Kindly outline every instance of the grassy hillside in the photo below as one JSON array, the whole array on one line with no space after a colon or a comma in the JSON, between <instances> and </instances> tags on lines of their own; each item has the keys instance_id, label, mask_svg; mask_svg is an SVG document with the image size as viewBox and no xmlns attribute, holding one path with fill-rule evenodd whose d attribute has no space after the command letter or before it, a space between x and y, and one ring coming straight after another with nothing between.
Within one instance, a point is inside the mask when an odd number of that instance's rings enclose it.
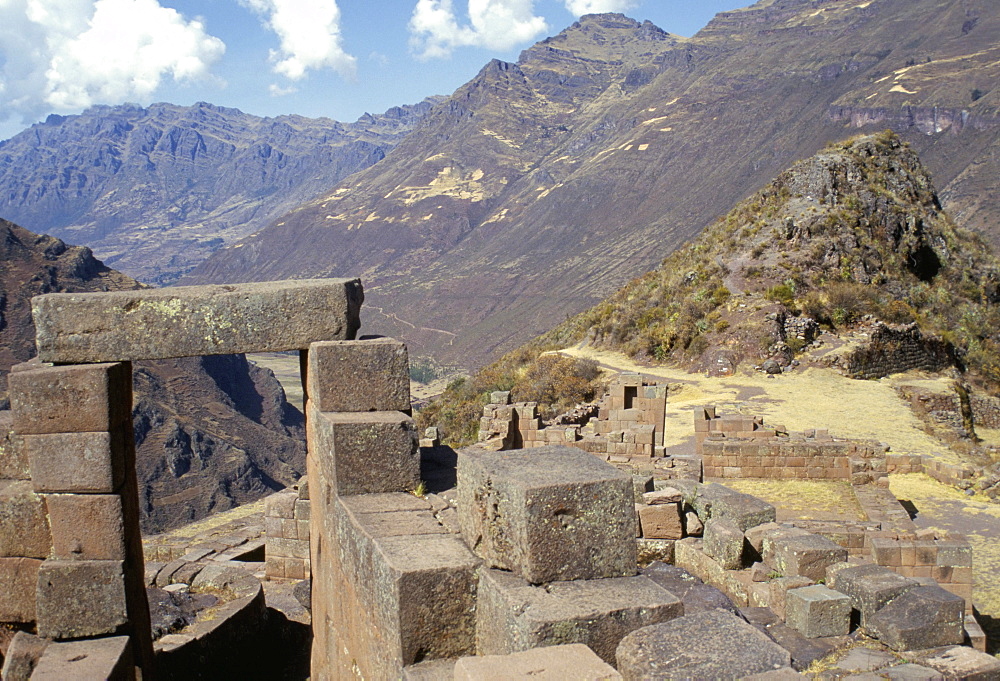
<instances>
[{"instance_id":1,"label":"grassy hillside","mask_svg":"<svg viewBox=\"0 0 1000 681\"><path fill-rule=\"evenodd\" d=\"M783 337L780 319L807 316L834 331L848 330L867 315L892 323L916 323L924 333L940 336L954 347L969 380L993 393L1000 391L1000 321L997 261L977 236L957 228L942 208L931 180L914 152L891 131L829 146L812 158L798 163L662 262L657 269L637 278L604 301L487 367L460 385L453 386L424 420L451 414L442 423L456 442L465 440L473 425L458 416L477 412L482 393L490 389L511 389L524 394L523 382L541 352L585 342L597 348L619 351L646 362L668 363L694 370L749 367L779 354L785 360L803 348L797 339ZM569 401L556 390L553 401Z\"/></svg>"}]
</instances>

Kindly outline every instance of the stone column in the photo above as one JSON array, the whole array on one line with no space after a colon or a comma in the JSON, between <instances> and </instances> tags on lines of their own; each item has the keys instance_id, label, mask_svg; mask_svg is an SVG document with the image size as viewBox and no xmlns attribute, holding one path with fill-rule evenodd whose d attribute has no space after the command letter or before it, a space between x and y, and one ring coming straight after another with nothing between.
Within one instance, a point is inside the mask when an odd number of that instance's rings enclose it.
<instances>
[{"instance_id":1,"label":"stone column","mask_svg":"<svg viewBox=\"0 0 1000 681\"><path fill-rule=\"evenodd\" d=\"M133 435L131 419L132 373L130 362L55 366L29 362L15 367L9 377L14 432L21 440L27 458L33 493L42 496L51 532L51 550L37 568L36 596L36 623L39 637L60 641L119 635L130 636L134 658L147 680L153 676L150 619L145 590Z\"/></svg>"}]
</instances>

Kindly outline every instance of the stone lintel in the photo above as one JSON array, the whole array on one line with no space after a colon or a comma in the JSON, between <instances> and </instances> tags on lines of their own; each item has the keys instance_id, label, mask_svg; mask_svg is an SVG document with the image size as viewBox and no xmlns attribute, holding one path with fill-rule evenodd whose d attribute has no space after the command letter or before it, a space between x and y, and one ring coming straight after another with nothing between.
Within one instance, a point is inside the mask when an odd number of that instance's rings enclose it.
<instances>
[{"instance_id":1,"label":"stone lintel","mask_svg":"<svg viewBox=\"0 0 1000 681\"><path fill-rule=\"evenodd\" d=\"M95 293L52 293L31 299L38 354L42 362L81 363L125 361L219 354L303 350L316 341L353 339L360 325L360 308L365 296L359 279L315 279L223 285L212 285Z\"/></svg>"}]
</instances>

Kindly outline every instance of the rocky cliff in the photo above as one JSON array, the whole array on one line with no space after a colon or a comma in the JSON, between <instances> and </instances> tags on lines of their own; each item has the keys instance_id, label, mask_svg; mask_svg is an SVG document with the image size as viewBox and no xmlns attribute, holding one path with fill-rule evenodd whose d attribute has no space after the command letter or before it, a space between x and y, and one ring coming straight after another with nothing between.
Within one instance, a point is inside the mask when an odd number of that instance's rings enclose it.
<instances>
[{"instance_id":1,"label":"rocky cliff","mask_svg":"<svg viewBox=\"0 0 1000 681\"><path fill-rule=\"evenodd\" d=\"M231 248L221 250L190 275L190 281L357 275L365 277L369 328L404 337L415 353L474 366L551 327L552 322L591 306L636 275L648 269L797 160L860 131L894 127L922 156L955 219L997 239L1000 120L996 34L1000 33L1000 5L984 0L765 0L747 9L721 14L693 39L683 39L618 15L593 15L525 51L516 64L493 62L427 116L418 135L408 136L381 162Z\"/></svg>"},{"instance_id":2,"label":"rocky cliff","mask_svg":"<svg viewBox=\"0 0 1000 681\"><path fill-rule=\"evenodd\" d=\"M294 482L305 472L305 452L302 414L286 403L284 393L270 370L255 366L239 355L134 363L134 419L143 528L147 532L159 532L260 497ZM30 297L45 293L135 289L142 284L102 264L87 247L70 246L53 237L36 234L0 219L0 404L7 406L6 376L11 366L34 356L34 330L31 320Z\"/></svg>"},{"instance_id":3,"label":"rocky cliff","mask_svg":"<svg viewBox=\"0 0 1000 681\"><path fill-rule=\"evenodd\" d=\"M54 116L0 144L0 217L91 247L103 261L140 280L161 285L172 282L217 249L251 233L357 171L377 162L430 111L434 98L415 106L396 107L380 115L367 115L352 124L294 116L262 118L204 103L185 108L168 104L97 106L77 116Z\"/></svg>"}]
</instances>

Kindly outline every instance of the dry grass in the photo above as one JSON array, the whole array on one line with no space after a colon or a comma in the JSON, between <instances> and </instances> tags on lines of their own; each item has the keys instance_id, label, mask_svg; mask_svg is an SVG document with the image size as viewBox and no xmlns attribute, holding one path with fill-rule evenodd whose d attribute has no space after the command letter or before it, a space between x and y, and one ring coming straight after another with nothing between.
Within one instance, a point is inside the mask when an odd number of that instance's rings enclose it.
<instances>
[{"instance_id":1,"label":"dry grass","mask_svg":"<svg viewBox=\"0 0 1000 681\"><path fill-rule=\"evenodd\" d=\"M779 480L742 479L720 481L726 486L741 492L760 498L777 507L778 521L805 520L865 520L866 516L858 503L850 485L845 482L829 481Z\"/></svg>"},{"instance_id":2,"label":"dry grass","mask_svg":"<svg viewBox=\"0 0 1000 681\"><path fill-rule=\"evenodd\" d=\"M794 431L826 427L833 436L876 440L888 444L895 453L927 454L943 460L956 461L956 457L923 431L923 425L895 391L893 380L863 381L848 379L829 369L810 368L772 378L758 372L746 372L723 378L708 377L668 367L641 367L622 354L595 350L588 347L574 347L561 351L572 356L592 359L620 371L637 371L662 379L671 385L665 427L667 445L685 441L693 437L692 407L716 404L722 413L740 413L765 416L765 423L782 424Z\"/></svg>"}]
</instances>

